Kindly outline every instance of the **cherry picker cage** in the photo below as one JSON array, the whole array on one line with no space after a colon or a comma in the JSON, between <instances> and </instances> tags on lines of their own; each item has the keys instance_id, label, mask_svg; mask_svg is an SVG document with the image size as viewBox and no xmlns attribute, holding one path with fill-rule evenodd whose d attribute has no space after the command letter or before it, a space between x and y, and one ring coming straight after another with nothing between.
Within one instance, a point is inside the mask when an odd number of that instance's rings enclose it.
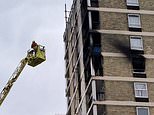
<instances>
[{"instance_id":1,"label":"cherry picker cage","mask_svg":"<svg viewBox=\"0 0 154 115\"><path fill-rule=\"evenodd\" d=\"M37 66L38 65L46 60L45 51L45 47L40 45L38 45L38 47L34 50L32 50L28 51L28 56L29 60L28 61L28 65L32 66L33 67Z\"/></svg>"},{"instance_id":2,"label":"cherry picker cage","mask_svg":"<svg viewBox=\"0 0 154 115\"><path fill-rule=\"evenodd\" d=\"M28 65L34 67L40 64L46 60L45 49L45 47L40 45L39 45L35 48L37 49L32 49L28 51L27 56L23 59L22 59L17 67L11 76L7 83L3 89L0 94L0 107L1 105L8 94L13 85L18 78L20 74L28 62Z\"/></svg>"}]
</instances>

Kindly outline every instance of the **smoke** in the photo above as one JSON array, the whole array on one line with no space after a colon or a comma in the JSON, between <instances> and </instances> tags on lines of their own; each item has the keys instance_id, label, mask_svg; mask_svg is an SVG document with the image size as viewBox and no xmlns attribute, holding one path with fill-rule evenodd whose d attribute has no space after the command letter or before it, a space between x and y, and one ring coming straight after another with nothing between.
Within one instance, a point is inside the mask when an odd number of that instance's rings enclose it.
<instances>
[{"instance_id":1,"label":"smoke","mask_svg":"<svg viewBox=\"0 0 154 115\"><path fill-rule=\"evenodd\" d=\"M145 52L138 50L131 50L129 41L126 36L119 36L118 38L118 35L110 35L112 36L107 36L107 39L105 35L104 39L103 38L102 36L102 41L105 39L105 42L103 42L105 45L105 43L109 45L107 46L112 46L113 49L114 47L114 52L121 53L125 55L130 62L131 62L133 58L145 60L144 58L145 58L142 54ZM102 43L102 48L103 46L103 45ZM107 50L109 50L108 48Z\"/></svg>"}]
</instances>

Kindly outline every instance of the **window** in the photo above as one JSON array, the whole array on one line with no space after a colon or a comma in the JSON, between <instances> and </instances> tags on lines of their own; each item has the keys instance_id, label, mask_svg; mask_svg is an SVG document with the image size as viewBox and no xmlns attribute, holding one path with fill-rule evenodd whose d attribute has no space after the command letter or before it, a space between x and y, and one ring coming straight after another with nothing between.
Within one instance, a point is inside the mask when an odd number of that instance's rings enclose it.
<instances>
[{"instance_id":1,"label":"window","mask_svg":"<svg viewBox=\"0 0 154 115\"><path fill-rule=\"evenodd\" d=\"M138 0L127 0L127 5L130 6L139 6L139 4Z\"/></svg>"},{"instance_id":2,"label":"window","mask_svg":"<svg viewBox=\"0 0 154 115\"><path fill-rule=\"evenodd\" d=\"M141 37L139 36L130 36L130 45L132 50L143 50L143 41Z\"/></svg>"},{"instance_id":3,"label":"window","mask_svg":"<svg viewBox=\"0 0 154 115\"><path fill-rule=\"evenodd\" d=\"M141 55L137 55L133 57L132 58L133 72L145 72L145 58Z\"/></svg>"},{"instance_id":4,"label":"window","mask_svg":"<svg viewBox=\"0 0 154 115\"><path fill-rule=\"evenodd\" d=\"M134 83L135 97L140 98L148 98L147 84L148 83L142 83L136 82ZM140 114L139 113L139 115L140 115Z\"/></svg>"},{"instance_id":5,"label":"window","mask_svg":"<svg viewBox=\"0 0 154 115\"><path fill-rule=\"evenodd\" d=\"M147 107L136 107L137 113L137 115L150 115L149 112L149 108Z\"/></svg>"},{"instance_id":6,"label":"window","mask_svg":"<svg viewBox=\"0 0 154 115\"><path fill-rule=\"evenodd\" d=\"M130 28L141 28L140 15L136 14L128 14L128 23Z\"/></svg>"}]
</instances>

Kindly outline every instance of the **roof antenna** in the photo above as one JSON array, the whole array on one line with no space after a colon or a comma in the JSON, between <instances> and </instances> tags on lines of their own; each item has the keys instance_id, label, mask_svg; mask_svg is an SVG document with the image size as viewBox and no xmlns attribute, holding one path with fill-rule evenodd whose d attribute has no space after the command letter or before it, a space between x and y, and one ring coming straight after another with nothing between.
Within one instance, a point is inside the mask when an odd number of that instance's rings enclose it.
<instances>
[{"instance_id":1,"label":"roof antenna","mask_svg":"<svg viewBox=\"0 0 154 115\"><path fill-rule=\"evenodd\" d=\"M66 4L65 2L65 21L67 24L67 17L68 19L67 15L67 11L68 13Z\"/></svg>"}]
</instances>

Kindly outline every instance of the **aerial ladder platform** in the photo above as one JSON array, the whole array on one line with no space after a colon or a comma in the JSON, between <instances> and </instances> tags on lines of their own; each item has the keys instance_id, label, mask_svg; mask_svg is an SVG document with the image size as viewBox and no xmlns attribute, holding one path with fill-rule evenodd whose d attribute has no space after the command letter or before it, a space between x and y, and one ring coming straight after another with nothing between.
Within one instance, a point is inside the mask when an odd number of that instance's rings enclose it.
<instances>
[{"instance_id":1,"label":"aerial ladder platform","mask_svg":"<svg viewBox=\"0 0 154 115\"><path fill-rule=\"evenodd\" d=\"M27 63L30 66L34 67L40 64L46 60L45 49L45 47L40 45L36 45L35 48L32 49L27 51L27 56L21 60L19 64L13 73L3 89L2 90L0 94L0 106L1 106L6 97L14 84L20 75L20 74L26 65Z\"/></svg>"}]
</instances>

